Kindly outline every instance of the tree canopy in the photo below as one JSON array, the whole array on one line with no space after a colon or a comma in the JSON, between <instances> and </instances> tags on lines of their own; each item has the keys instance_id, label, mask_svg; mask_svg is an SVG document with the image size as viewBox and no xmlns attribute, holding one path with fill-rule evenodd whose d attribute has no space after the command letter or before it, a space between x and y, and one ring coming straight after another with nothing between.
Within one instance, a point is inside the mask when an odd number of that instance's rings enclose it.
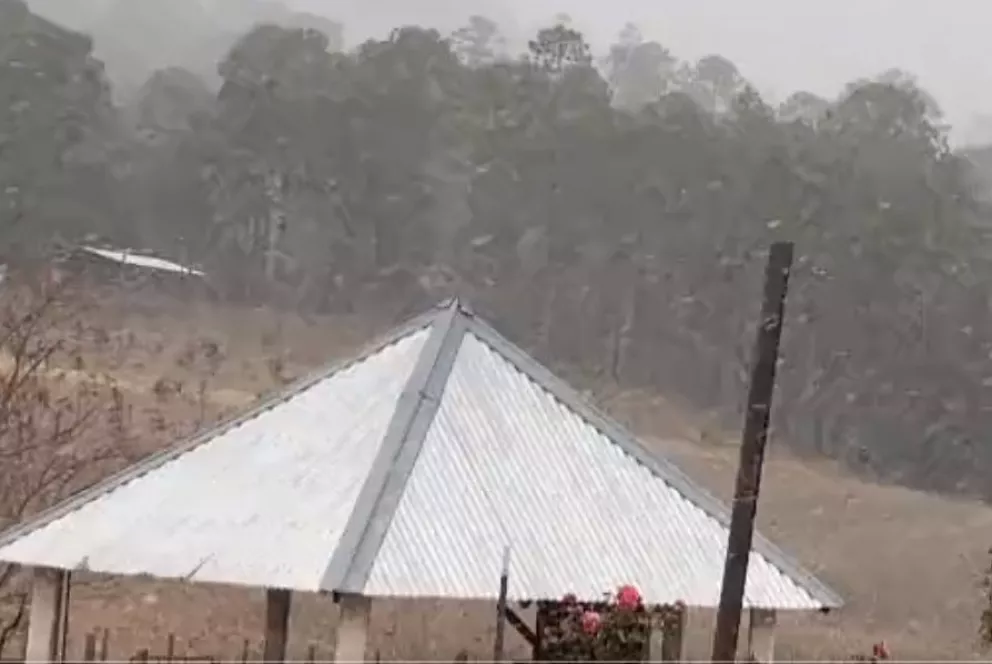
<instances>
[{"instance_id":1,"label":"tree canopy","mask_svg":"<svg viewBox=\"0 0 992 664\"><path fill-rule=\"evenodd\" d=\"M0 114L0 185L12 200L47 200L54 190L74 214L27 206L20 214L41 244L54 230L70 238L94 232L199 259L231 298L277 298L307 309L346 311L420 305L452 292L464 293L544 358L631 386L648 386L730 419L742 403L763 253L772 239L793 238L798 246L776 414L778 437L796 450L830 456L877 475L918 486L992 496L989 393L992 383L987 208L976 190L974 162L950 151L938 104L907 73L894 70L851 84L833 99L798 90L777 107L764 101L735 64L717 53L688 63L629 24L601 60L565 16L534 35L525 54L511 55L496 23L478 15L451 36L411 25L342 53L340 39L308 24L275 21L248 27L217 62L218 90L178 66L151 74L130 109L110 109L88 39L39 21L17 0L0 0L1 25L26 51L3 50L3 92L8 102ZM72 170L52 160L66 147L62 119L67 107L77 113L87 136L103 136L101 214L90 213L93 186L77 189L64 182ZM110 110L117 115L114 136L95 131Z\"/></svg>"}]
</instances>

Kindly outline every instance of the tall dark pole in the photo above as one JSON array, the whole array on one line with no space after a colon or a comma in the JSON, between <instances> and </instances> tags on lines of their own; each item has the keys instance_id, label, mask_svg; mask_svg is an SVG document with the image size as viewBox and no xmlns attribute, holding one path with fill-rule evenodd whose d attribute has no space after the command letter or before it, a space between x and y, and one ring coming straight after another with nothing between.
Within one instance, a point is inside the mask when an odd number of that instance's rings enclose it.
<instances>
[{"instance_id":1,"label":"tall dark pole","mask_svg":"<svg viewBox=\"0 0 992 664\"><path fill-rule=\"evenodd\" d=\"M735 660L745 587L760 485L762 467L769 423L789 275L793 260L793 243L777 242L771 245L766 271L760 325L758 329L746 409L722 587L713 642L712 662L731 662Z\"/></svg>"}]
</instances>

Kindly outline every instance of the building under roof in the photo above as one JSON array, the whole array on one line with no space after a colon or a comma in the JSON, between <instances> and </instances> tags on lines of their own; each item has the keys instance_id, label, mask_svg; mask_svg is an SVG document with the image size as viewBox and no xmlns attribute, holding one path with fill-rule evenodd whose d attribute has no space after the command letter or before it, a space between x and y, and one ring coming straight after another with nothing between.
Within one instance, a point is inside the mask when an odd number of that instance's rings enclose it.
<instances>
[{"instance_id":1,"label":"building under roof","mask_svg":"<svg viewBox=\"0 0 992 664\"><path fill-rule=\"evenodd\" d=\"M504 550L510 546L508 597L511 601L554 600L569 592L590 601L622 583L638 586L646 603L717 607L730 521L727 509L470 311L456 300L408 322L354 359L319 372L240 417L148 459L0 536L0 560L48 570L75 570L336 594L366 618L342 621L342 627L366 624L369 597L497 599ZM763 537L755 535L743 606L763 610L822 610L841 606L840 597ZM341 656L361 657L365 636L362 631L353 647Z\"/></svg>"}]
</instances>

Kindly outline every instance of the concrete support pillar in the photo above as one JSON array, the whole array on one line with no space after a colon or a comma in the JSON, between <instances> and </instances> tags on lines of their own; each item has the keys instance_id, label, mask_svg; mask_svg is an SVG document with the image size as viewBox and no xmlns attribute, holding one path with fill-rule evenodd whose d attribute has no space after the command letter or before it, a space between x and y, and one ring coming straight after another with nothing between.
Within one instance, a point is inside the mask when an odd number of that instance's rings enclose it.
<instances>
[{"instance_id":1,"label":"concrete support pillar","mask_svg":"<svg viewBox=\"0 0 992 664\"><path fill-rule=\"evenodd\" d=\"M57 662L62 641L61 634L63 609L62 602L65 571L48 568L35 568L33 575L29 615L28 633L25 660L27 664L37 664Z\"/></svg>"},{"instance_id":2,"label":"concrete support pillar","mask_svg":"<svg viewBox=\"0 0 992 664\"><path fill-rule=\"evenodd\" d=\"M291 605L291 591L282 589L266 589L266 620L263 653L263 662L284 662L286 658L286 650L288 638L288 624Z\"/></svg>"},{"instance_id":3,"label":"concrete support pillar","mask_svg":"<svg viewBox=\"0 0 992 664\"><path fill-rule=\"evenodd\" d=\"M664 630L660 627L656 626L652 628L649 639L648 650L646 661L651 662L658 662L662 661L665 635Z\"/></svg>"},{"instance_id":4,"label":"concrete support pillar","mask_svg":"<svg viewBox=\"0 0 992 664\"><path fill-rule=\"evenodd\" d=\"M343 594L339 596L340 616L337 631L335 654L335 662L341 663L350 662L364 662L365 658L370 618L371 599L363 596L352 594Z\"/></svg>"},{"instance_id":5,"label":"concrete support pillar","mask_svg":"<svg viewBox=\"0 0 992 664\"><path fill-rule=\"evenodd\" d=\"M776 611L767 609L757 609L751 608L750 613L748 636L748 651L752 660L764 664L774 662L774 632L777 621Z\"/></svg>"}]
</instances>

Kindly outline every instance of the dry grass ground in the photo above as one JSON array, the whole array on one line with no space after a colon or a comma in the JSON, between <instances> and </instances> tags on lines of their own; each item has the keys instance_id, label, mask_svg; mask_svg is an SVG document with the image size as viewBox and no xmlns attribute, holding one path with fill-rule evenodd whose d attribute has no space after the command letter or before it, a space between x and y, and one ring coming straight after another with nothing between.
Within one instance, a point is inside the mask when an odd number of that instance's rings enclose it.
<instances>
[{"instance_id":1,"label":"dry grass ground","mask_svg":"<svg viewBox=\"0 0 992 664\"><path fill-rule=\"evenodd\" d=\"M982 505L859 481L828 462L800 462L772 442L759 510L761 529L842 592L850 604L835 616L784 616L779 635L779 655L784 658L830 659L867 651L873 641L885 638L899 659L978 659L977 623L983 599L979 585L992 539L992 509ZM186 430L189 422L249 403L281 374L297 372L352 349L370 335L369 326L342 319L309 320L267 312L145 302L141 310L130 304L104 308L100 316L107 338L93 341L85 368L110 372L126 387L140 427L143 418L164 418ZM126 657L143 646L164 653L167 634L176 633L178 652L226 658L239 658L246 636L256 658L260 647L263 603L261 592L136 580L81 579L74 591L70 654L81 654L83 634L98 627L110 629L111 657ZM429 602L385 602L374 609L374 644L383 658L450 659L462 648L480 659L490 656L494 608L487 605L457 605ZM605 405L706 487L728 498L736 462L736 449L710 433L705 444L691 417L656 396L628 393L604 399ZM290 655L302 658L312 643L325 658L333 647L334 605L325 597L300 597L293 609ZM704 658L709 644L709 616L691 615L688 654ZM524 658L524 645L514 638L510 648ZM161 436L149 436L148 448L160 444ZM179 395L162 385L181 386Z\"/></svg>"}]
</instances>

